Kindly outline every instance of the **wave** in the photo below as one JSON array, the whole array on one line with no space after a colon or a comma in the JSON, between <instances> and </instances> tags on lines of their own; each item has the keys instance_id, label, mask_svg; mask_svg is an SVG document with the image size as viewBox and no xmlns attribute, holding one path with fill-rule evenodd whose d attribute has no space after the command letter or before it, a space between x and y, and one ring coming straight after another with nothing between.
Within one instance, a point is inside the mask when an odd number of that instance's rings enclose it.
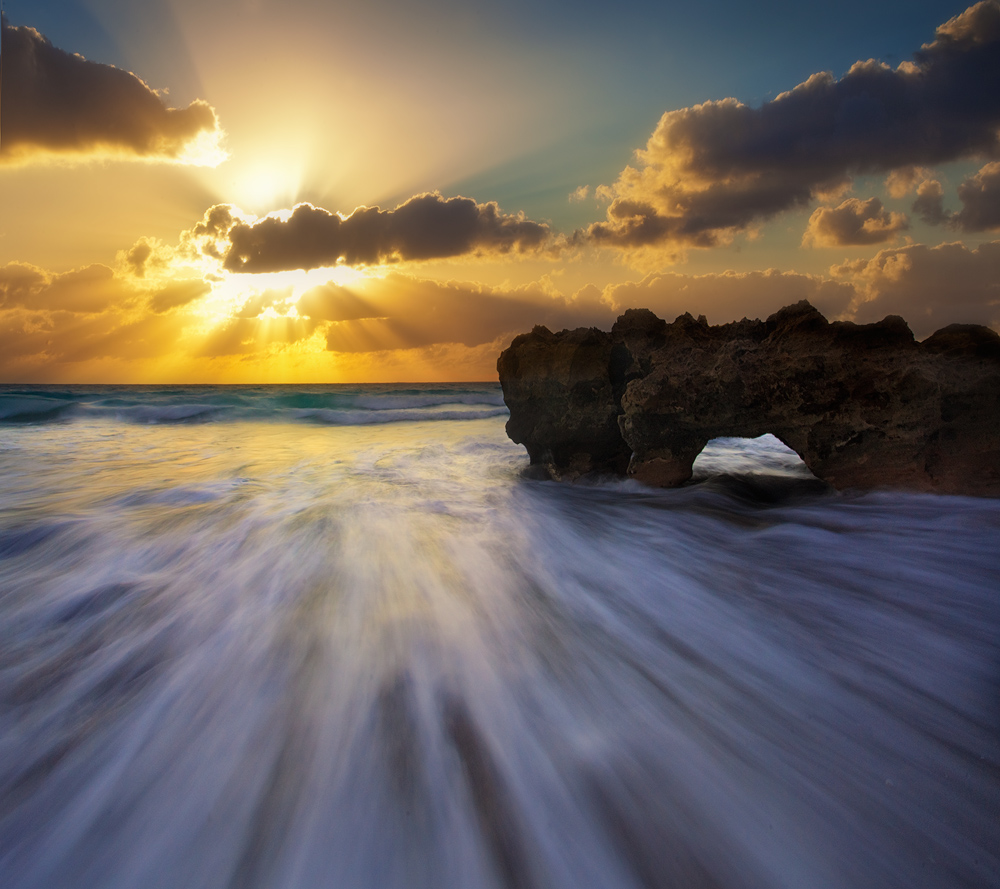
<instances>
[{"instance_id":1,"label":"wave","mask_svg":"<svg viewBox=\"0 0 1000 889\"><path fill-rule=\"evenodd\" d=\"M325 410L303 411L298 413L297 419L332 425L368 425L399 422L434 421L445 421L483 419L503 415L508 412L506 407L477 410L446 410L432 411L416 409L385 409L362 411L338 410Z\"/></svg>"},{"instance_id":2,"label":"wave","mask_svg":"<svg viewBox=\"0 0 1000 889\"><path fill-rule=\"evenodd\" d=\"M498 390L495 394L474 392L457 394L413 391L415 392L399 395L379 395L356 398L356 407L372 410L389 410L427 408L458 404L463 405L491 405L505 407L502 395Z\"/></svg>"},{"instance_id":3,"label":"wave","mask_svg":"<svg viewBox=\"0 0 1000 889\"><path fill-rule=\"evenodd\" d=\"M19 424L52 422L66 420L76 405L73 401L66 401L53 397L41 396L29 393L11 393L0 395L0 424Z\"/></svg>"},{"instance_id":4,"label":"wave","mask_svg":"<svg viewBox=\"0 0 1000 889\"><path fill-rule=\"evenodd\" d=\"M194 424L240 422L304 422L343 426L381 424L399 422L472 420L504 415L507 410L498 384L381 385L277 386L184 386L162 387L137 386L57 387L40 386L0 389L0 426L73 422L119 422L129 424Z\"/></svg>"}]
</instances>

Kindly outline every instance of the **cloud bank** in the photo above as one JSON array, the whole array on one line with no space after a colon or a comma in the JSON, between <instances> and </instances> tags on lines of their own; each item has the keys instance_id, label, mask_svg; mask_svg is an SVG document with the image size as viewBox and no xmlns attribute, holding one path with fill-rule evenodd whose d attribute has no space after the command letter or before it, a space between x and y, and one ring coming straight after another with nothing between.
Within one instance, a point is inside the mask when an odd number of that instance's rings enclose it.
<instances>
[{"instance_id":1,"label":"cloud bank","mask_svg":"<svg viewBox=\"0 0 1000 889\"><path fill-rule=\"evenodd\" d=\"M495 202L480 204L466 197L443 198L438 192L413 196L393 210L362 207L345 217L307 203L297 205L292 211L271 215L248 223L229 205L217 205L207 210L204 220L191 231L191 238L201 252L222 260L225 269L232 272L261 273L342 265L358 266L476 255L528 254L538 251L551 241L550 227L527 219L523 214L503 214Z\"/></svg>"},{"instance_id":2,"label":"cloud bank","mask_svg":"<svg viewBox=\"0 0 1000 889\"><path fill-rule=\"evenodd\" d=\"M773 270L692 275L660 272L632 282L562 294L548 278L520 287L433 281L398 272L345 285L327 282L300 292L289 286L252 290L233 302L212 292L216 285L226 292L227 281L189 277L190 268L174 274L162 265L151 278L147 241L121 253L116 269L97 264L57 274L21 262L0 266L0 379L72 379L98 372L124 379L157 378L159 361L182 362L220 379L238 378L277 359L309 359L319 375L352 366L360 379L382 374L381 379L422 378L444 367L465 369L466 378L491 379L497 352L517 334L541 323L554 330L587 325L608 329L623 309L644 305L669 320L685 312L706 315L712 323L767 316L782 306L807 298L829 318L869 322L891 314L903 315L919 339L950 323L984 323L1000 330L1000 240L969 249L961 243L885 248L872 258L842 263L823 276Z\"/></svg>"},{"instance_id":3,"label":"cloud bank","mask_svg":"<svg viewBox=\"0 0 1000 889\"><path fill-rule=\"evenodd\" d=\"M2 30L3 79L0 88L0 160L20 162L51 154L80 158L111 155L141 159L208 164L217 163L225 157L218 145L222 134L213 108L205 102L197 99L184 109L167 108L158 94L132 73L107 65L99 64L54 47L44 36L32 28L4 26Z\"/></svg>"},{"instance_id":4,"label":"cloud bank","mask_svg":"<svg viewBox=\"0 0 1000 889\"><path fill-rule=\"evenodd\" d=\"M987 85L1000 83L1000 0L984 0L937 28L935 40L896 68L871 60L858 62L838 81L828 72L820 73L757 109L730 98L665 113L644 149L637 152L638 165L626 167L610 190L613 197L605 221L593 224L579 236L595 244L631 248L667 245L709 247L728 242L737 231L842 189L853 177L977 157L1000 157L1000 91ZM831 230L844 232L833 220ZM977 199L970 190L970 206Z\"/></svg>"},{"instance_id":5,"label":"cloud bank","mask_svg":"<svg viewBox=\"0 0 1000 889\"><path fill-rule=\"evenodd\" d=\"M971 250L962 243L947 243L932 247L920 244L882 250L873 258L842 263L831 268L832 275L852 284L858 293L848 313L860 322L878 321L887 314L898 314L907 320L916 336L923 337L950 323L978 323L1000 329L1000 241L991 241Z\"/></svg>"}]
</instances>

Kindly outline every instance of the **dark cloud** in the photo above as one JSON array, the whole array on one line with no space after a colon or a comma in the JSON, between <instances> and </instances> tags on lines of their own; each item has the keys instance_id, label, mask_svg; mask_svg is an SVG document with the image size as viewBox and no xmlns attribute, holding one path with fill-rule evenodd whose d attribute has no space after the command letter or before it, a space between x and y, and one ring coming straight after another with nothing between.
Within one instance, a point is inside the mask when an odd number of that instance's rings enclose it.
<instances>
[{"instance_id":1,"label":"dark cloud","mask_svg":"<svg viewBox=\"0 0 1000 889\"><path fill-rule=\"evenodd\" d=\"M945 225L952 229L966 233L1000 229L1000 162L994 162L986 165L975 174L964 180L958 187L958 196L963 208L957 212L950 212L945 209L943 188L937 180L927 179L917 187L917 197L912 206L913 211L926 223L934 225Z\"/></svg>"},{"instance_id":2,"label":"dark cloud","mask_svg":"<svg viewBox=\"0 0 1000 889\"><path fill-rule=\"evenodd\" d=\"M1000 229L1000 163L995 162L985 166L973 176L965 180L958 188L958 195L963 207L950 221L955 228L965 232L974 232Z\"/></svg>"},{"instance_id":3,"label":"dark cloud","mask_svg":"<svg viewBox=\"0 0 1000 889\"><path fill-rule=\"evenodd\" d=\"M943 189L939 181L932 179L926 179L918 185L916 190L917 196L912 206L912 211L923 221L932 225L942 224L948 220L949 214L945 211L943 201Z\"/></svg>"},{"instance_id":4,"label":"dark cloud","mask_svg":"<svg viewBox=\"0 0 1000 889\"><path fill-rule=\"evenodd\" d=\"M847 262L833 268L831 273L852 283L859 293L851 314L860 322L876 321L888 314L898 314L905 318L916 336L923 337L950 323L978 323L1000 328L1000 241L992 241L971 250L959 242L935 246L913 245L882 250L872 259Z\"/></svg>"},{"instance_id":5,"label":"dark cloud","mask_svg":"<svg viewBox=\"0 0 1000 889\"><path fill-rule=\"evenodd\" d=\"M345 218L309 204L298 204L290 214L272 215L250 223L237 219L230 208L222 204L208 210L205 220L191 232L203 251L214 256L225 250L224 267L233 272L265 272L333 266L339 263L354 266L483 254L522 254L538 250L550 240L550 229L545 225L529 220L522 214L503 214L495 202L481 204L465 197L442 198L437 192L415 196L393 210L361 207Z\"/></svg>"},{"instance_id":6,"label":"dark cloud","mask_svg":"<svg viewBox=\"0 0 1000 889\"><path fill-rule=\"evenodd\" d=\"M80 156L113 154L151 159L182 160L198 139L217 140L220 134L214 109L199 99L184 109L167 108L159 96L134 74L114 67L91 62L53 46L45 37L30 27L2 27L3 76L0 99L0 160L22 160L45 152Z\"/></svg>"},{"instance_id":7,"label":"dark cloud","mask_svg":"<svg viewBox=\"0 0 1000 889\"><path fill-rule=\"evenodd\" d=\"M750 108L731 98L665 113L644 150L637 152L638 166L626 168L616 182L606 221L594 224L580 236L596 243L631 248L663 244L710 246L727 241L736 232L786 210L801 208L850 181L852 177L979 156L1000 156L1000 35L1000 0L984 0L938 28L935 40L895 69L873 60L856 63L840 80L822 72L759 108Z\"/></svg>"},{"instance_id":8,"label":"dark cloud","mask_svg":"<svg viewBox=\"0 0 1000 889\"><path fill-rule=\"evenodd\" d=\"M905 214L887 211L877 197L866 200L848 199L835 208L825 207L818 208L812 215L803 238L803 246L829 247L869 245L890 241L901 231L908 229L909 224Z\"/></svg>"}]
</instances>

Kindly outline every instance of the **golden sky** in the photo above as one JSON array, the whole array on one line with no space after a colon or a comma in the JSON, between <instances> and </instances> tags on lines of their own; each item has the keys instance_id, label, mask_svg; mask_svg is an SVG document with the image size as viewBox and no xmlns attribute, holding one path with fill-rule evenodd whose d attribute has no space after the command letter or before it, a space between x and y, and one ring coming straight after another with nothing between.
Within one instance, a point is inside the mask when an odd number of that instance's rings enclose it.
<instances>
[{"instance_id":1,"label":"golden sky","mask_svg":"<svg viewBox=\"0 0 1000 889\"><path fill-rule=\"evenodd\" d=\"M1000 323L1000 0L965 6L938 2L847 5L832 13L776 2L766 25L729 0L699 14L674 4L510 3L502 8L445 0L353 3L161 0L11 0L0 59L0 382L361 382L495 379L495 358L515 334L533 327L609 326L625 307L646 306L668 319L687 311L716 323L766 314L806 298L831 317L865 322L900 313L920 338L949 323Z\"/></svg>"}]
</instances>

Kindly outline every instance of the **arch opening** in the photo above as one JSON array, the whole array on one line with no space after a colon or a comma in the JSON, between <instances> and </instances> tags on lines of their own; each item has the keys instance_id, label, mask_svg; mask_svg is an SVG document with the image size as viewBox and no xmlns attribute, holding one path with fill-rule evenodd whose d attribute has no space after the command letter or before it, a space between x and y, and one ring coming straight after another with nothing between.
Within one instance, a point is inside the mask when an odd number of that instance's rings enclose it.
<instances>
[{"instance_id":1,"label":"arch opening","mask_svg":"<svg viewBox=\"0 0 1000 889\"><path fill-rule=\"evenodd\" d=\"M788 480L804 480L817 481L816 477L809 469L797 453L772 434L767 433L756 438L740 437L721 437L710 440L695 459L692 472L692 481L696 482L719 476L765 476Z\"/></svg>"}]
</instances>

